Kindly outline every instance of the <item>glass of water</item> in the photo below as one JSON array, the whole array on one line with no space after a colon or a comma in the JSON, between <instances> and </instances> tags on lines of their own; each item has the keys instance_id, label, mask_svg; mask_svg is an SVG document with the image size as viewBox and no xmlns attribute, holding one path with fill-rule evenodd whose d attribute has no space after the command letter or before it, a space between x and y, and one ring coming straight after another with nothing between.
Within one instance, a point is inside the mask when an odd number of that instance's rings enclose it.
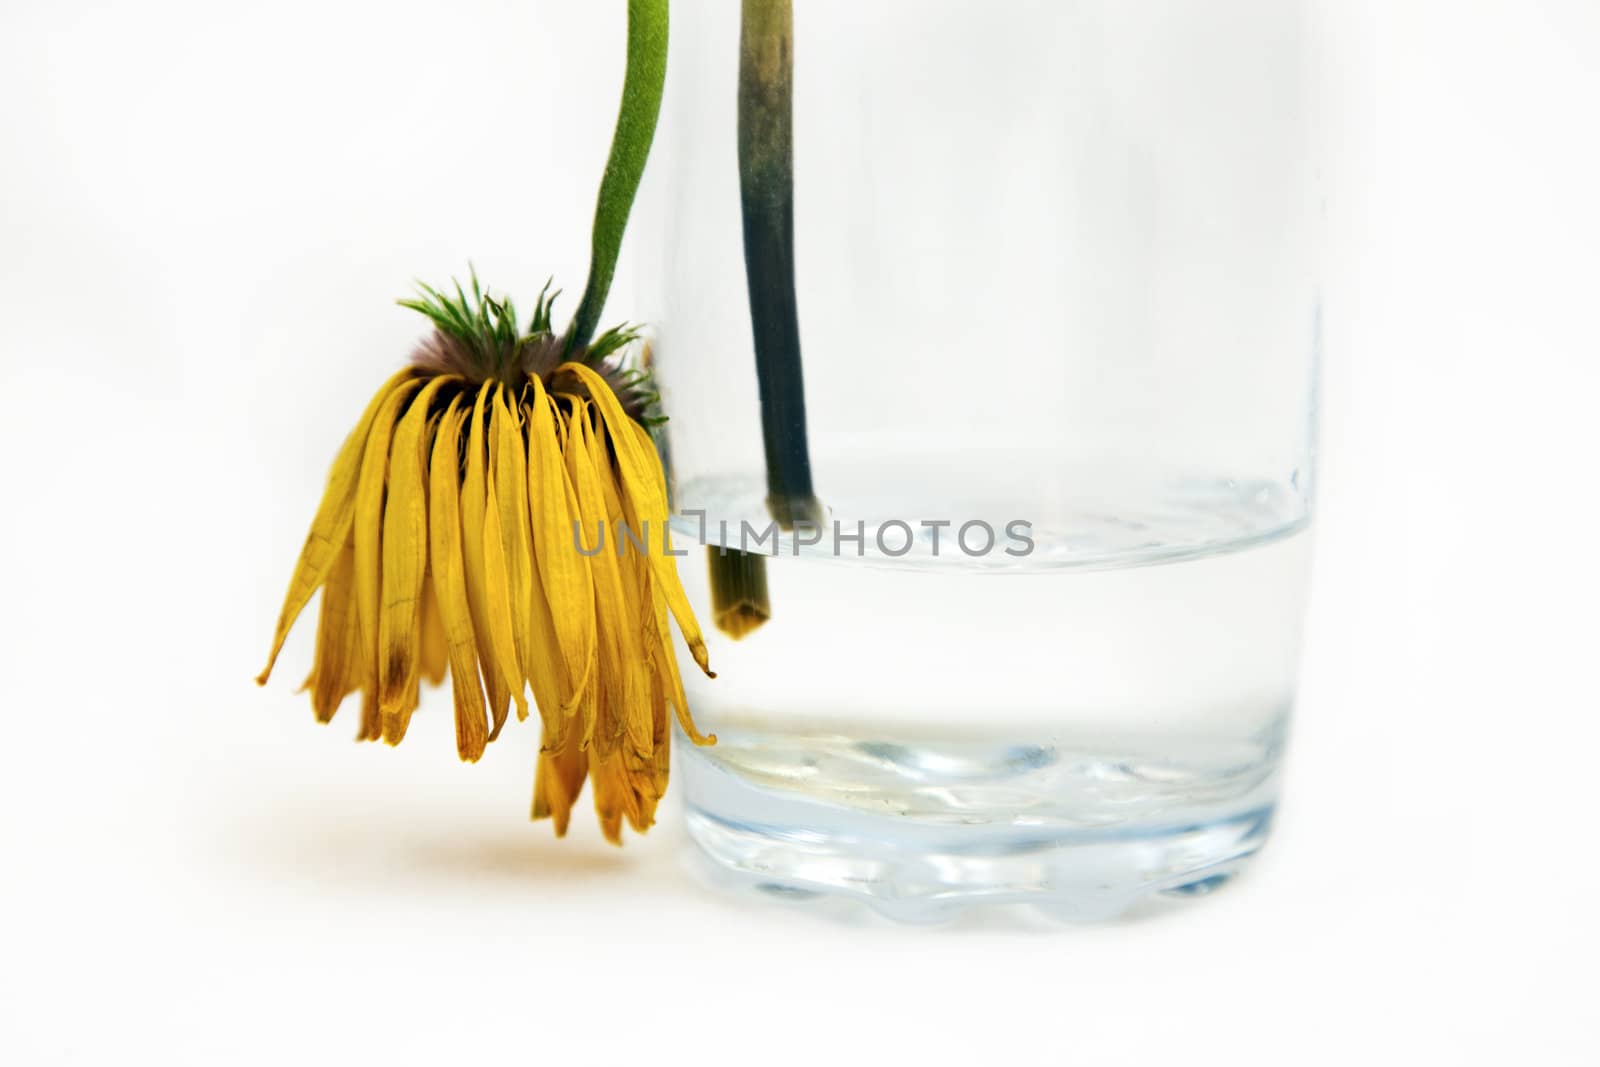
<instances>
[{"instance_id":1,"label":"glass of water","mask_svg":"<svg viewBox=\"0 0 1600 1067\"><path fill-rule=\"evenodd\" d=\"M785 24L758 21L765 2L676 4L666 102L635 235L654 365L669 420L658 432L673 486L680 570L702 621L741 597L749 610L710 635L715 681L690 676L693 712L716 746L678 745L676 777L693 840L729 878L791 895L845 894L912 921L978 902L1024 902L1069 918L1106 918L1153 894L1196 895L1226 882L1264 844L1272 822L1296 680L1312 514L1319 330L1312 6L1300 0L804 0ZM781 106L789 106L790 208L752 198L752 154ZM799 453L814 508L791 508L773 471ZM792 299L798 344L771 358L772 308ZM778 268L759 230L764 210L777 226ZM792 211L791 273L781 267L784 210ZM771 63L788 64L789 81L773 96Z\"/></svg>"}]
</instances>

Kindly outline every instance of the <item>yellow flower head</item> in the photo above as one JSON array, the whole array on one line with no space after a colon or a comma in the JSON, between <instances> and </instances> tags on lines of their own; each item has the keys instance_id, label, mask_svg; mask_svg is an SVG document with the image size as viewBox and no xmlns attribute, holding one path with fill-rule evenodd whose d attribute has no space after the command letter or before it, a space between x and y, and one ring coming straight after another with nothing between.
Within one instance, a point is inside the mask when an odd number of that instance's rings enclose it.
<instances>
[{"instance_id":1,"label":"yellow flower head","mask_svg":"<svg viewBox=\"0 0 1600 1067\"><path fill-rule=\"evenodd\" d=\"M288 633L314 593L322 591L314 666L306 683L318 721L329 722L348 694L363 694L359 739L400 743L419 701L420 681L452 679L458 755L475 762L506 723L511 705L526 719L530 687L543 729L532 807L533 818L551 817L560 836L586 777L593 780L596 811L607 839L620 842L622 820L647 830L668 781L669 703L688 737L709 744L692 723L671 643L669 611L700 668L711 674L704 642L667 551L668 503L662 468L646 426L655 398L645 373L621 370L619 355L636 335L616 329L577 350L550 329L550 299L541 293L528 333L518 333L514 308L481 292L474 278L472 302L458 286L453 299L424 287L425 300L402 302L429 315L436 326L409 366L382 385L339 453L294 573L260 684L265 684Z\"/></svg>"}]
</instances>

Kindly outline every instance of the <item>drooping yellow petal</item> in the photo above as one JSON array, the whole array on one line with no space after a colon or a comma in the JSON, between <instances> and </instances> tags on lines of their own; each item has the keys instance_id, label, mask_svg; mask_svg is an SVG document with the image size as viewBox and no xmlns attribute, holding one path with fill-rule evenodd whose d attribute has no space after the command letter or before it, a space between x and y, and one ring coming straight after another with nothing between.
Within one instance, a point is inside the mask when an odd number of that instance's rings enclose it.
<instances>
[{"instance_id":1,"label":"drooping yellow petal","mask_svg":"<svg viewBox=\"0 0 1600 1067\"><path fill-rule=\"evenodd\" d=\"M693 721L674 651L665 594L660 587L660 573L652 569L649 575L651 590L650 601L655 617L654 640L646 643L647 655L655 672L660 680L682 730L691 741L698 745L714 745L717 739L715 734L702 734ZM635 435L645 446L649 445L648 436L642 427L634 424ZM664 474L658 470L658 488L664 497L666 492Z\"/></svg>"},{"instance_id":2,"label":"drooping yellow petal","mask_svg":"<svg viewBox=\"0 0 1600 1067\"><path fill-rule=\"evenodd\" d=\"M391 447L387 495L383 513L381 576L382 604L378 619L378 670L379 702L384 721L384 741L397 745L405 735L420 679L423 598L427 560L428 530L422 460L425 430L430 426L430 405L440 389L454 380L443 375L427 382L397 425Z\"/></svg>"},{"instance_id":3,"label":"drooping yellow petal","mask_svg":"<svg viewBox=\"0 0 1600 1067\"><path fill-rule=\"evenodd\" d=\"M512 631L519 662L532 691L544 725L546 746L558 746L566 725L561 700L561 662L545 597L535 595L535 577L525 449L518 402L502 387L494 395L494 432L490 453L489 509L497 511L505 570L505 580L512 604Z\"/></svg>"},{"instance_id":4,"label":"drooping yellow petal","mask_svg":"<svg viewBox=\"0 0 1600 1067\"><path fill-rule=\"evenodd\" d=\"M562 716L564 720L575 714L588 685L595 654L595 597L590 561L575 548L573 521L581 518L575 492L565 468L553 404L537 376L530 381L531 396L527 408L527 466L534 560L541 589L548 608L563 667Z\"/></svg>"},{"instance_id":5,"label":"drooping yellow petal","mask_svg":"<svg viewBox=\"0 0 1600 1067\"><path fill-rule=\"evenodd\" d=\"M715 735L704 735L696 727L691 716L675 656L668 622L667 597L661 582L661 571L640 558L629 545L634 564L645 564L650 588L646 601L655 619L643 641L646 657L650 662L652 671L661 674L662 686L686 735L697 744L707 745L716 743ZM594 469L610 472L610 460L597 431L590 435L589 443ZM643 449L654 449L642 428L628 418L623 425L636 431L635 440ZM664 475L657 461L653 466L657 491L664 502L666 492ZM666 574L672 586L682 593L676 582L676 572L674 568ZM616 490L615 484L607 477L608 492ZM665 542L658 540L655 545L665 552ZM658 539L665 531L665 527L658 527ZM618 514L613 506L609 513L613 517ZM620 535L621 531L613 524L612 531Z\"/></svg>"},{"instance_id":6,"label":"drooping yellow petal","mask_svg":"<svg viewBox=\"0 0 1600 1067\"><path fill-rule=\"evenodd\" d=\"M379 413L388 410L390 398L402 384L412 382L418 373L412 368L407 368L391 377L374 395L354 429L346 439L331 469L322 500L298 559L277 623L268 662L257 678L258 685L266 683L289 632L300 613L318 588L322 586L349 539L356 510L357 489L369 436L374 426L382 421Z\"/></svg>"},{"instance_id":7,"label":"drooping yellow petal","mask_svg":"<svg viewBox=\"0 0 1600 1067\"><path fill-rule=\"evenodd\" d=\"M502 676L515 678L511 691L519 721L527 719L526 679L517 650L516 637L518 630L516 620L522 614L512 603L512 588L508 574L495 481L491 471L487 484L487 494L482 523L482 539L485 562L484 595L488 605L492 645Z\"/></svg>"},{"instance_id":8,"label":"drooping yellow petal","mask_svg":"<svg viewBox=\"0 0 1600 1067\"><path fill-rule=\"evenodd\" d=\"M305 688L310 691L313 708L318 722L329 723L346 696L360 687L362 678L357 657L359 643L353 596L353 547L347 543L339 553L322 589L314 666Z\"/></svg>"},{"instance_id":9,"label":"drooping yellow petal","mask_svg":"<svg viewBox=\"0 0 1600 1067\"><path fill-rule=\"evenodd\" d=\"M604 837L611 843L620 845L622 821L624 817L636 825L640 820L640 812L621 753L615 753L607 757L597 758L591 755L589 769L595 809Z\"/></svg>"},{"instance_id":10,"label":"drooping yellow petal","mask_svg":"<svg viewBox=\"0 0 1600 1067\"><path fill-rule=\"evenodd\" d=\"M567 504L577 526L570 549L591 562L596 554L604 554L605 544L603 504L597 506L598 494L592 487L584 491L592 501L586 512L578 482L586 477L592 483L593 474L589 467L587 449L577 419L588 419L581 406L587 403L569 395L559 395L552 398L567 484L573 492ZM587 682L580 690L574 715L581 729L581 745L586 748L594 736L603 673L600 667L600 642L605 639L599 608L599 589L594 571L594 563L590 562L591 601L590 609L595 618L595 637L588 650L588 662L584 669Z\"/></svg>"},{"instance_id":11,"label":"drooping yellow petal","mask_svg":"<svg viewBox=\"0 0 1600 1067\"><path fill-rule=\"evenodd\" d=\"M647 632L643 643L652 674L658 674L684 732L695 744L706 745L716 744L716 735L703 735L692 720L673 648L668 621L667 596L662 587L662 574L657 568L645 565L650 561L636 558L640 578L647 581L649 590L645 600L654 619L646 622ZM642 428L629 419L626 428L637 431L636 436L643 448L653 448ZM665 500L665 480L658 463L655 467L656 487ZM622 502L625 514L620 521L636 520L624 495ZM666 576L676 588L675 569ZM664 540L659 543L660 551L665 552L667 547ZM665 537L667 528L663 526L660 534Z\"/></svg>"},{"instance_id":12,"label":"drooping yellow petal","mask_svg":"<svg viewBox=\"0 0 1600 1067\"><path fill-rule=\"evenodd\" d=\"M658 456L648 445L648 435L627 415L603 378L592 369L579 363L567 362L557 369L574 375L586 386L608 431L619 472L624 501L636 522L654 532L656 545L664 535L669 515L664 478ZM651 550L649 559L659 593L663 596L695 661L708 676L714 677L703 637L678 578L674 559L663 551Z\"/></svg>"},{"instance_id":13,"label":"drooping yellow petal","mask_svg":"<svg viewBox=\"0 0 1600 1067\"><path fill-rule=\"evenodd\" d=\"M534 819L552 818L556 835L560 838L567 833L571 810L577 800L588 772L588 754L575 743L570 743L557 752L540 752L538 759L531 816Z\"/></svg>"},{"instance_id":14,"label":"drooping yellow petal","mask_svg":"<svg viewBox=\"0 0 1600 1067\"><path fill-rule=\"evenodd\" d=\"M696 730L681 693L681 682L672 648L664 604L652 590L648 597L653 616L653 635L646 643L651 690L649 703L654 744L649 759L642 762L635 772L635 786L638 793L642 826L635 826L641 832L653 822L657 804L667 789L670 765L670 725L666 710L670 699L678 712L686 734L697 744L715 744L715 737L705 738ZM646 585L653 582L653 575L645 574ZM675 686L678 691L676 697L670 696Z\"/></svg>"},{"instance_id":15,"label":"drooping yellow petal","mask_svg":"<svg viewBox=\"0 0 1600 1067\"><path fill-rule=\"evenodd\" d=\"M352 533L354 588L360 643L360 655L376 688L378 667L378 623L381 607L382 531L391 446L396 423L404 407L412 398L422 382L411 379L397 383L375 418L367 438L355 500L355 513ZM379 695L375 687L373 697Z\"/></svg>"},{"instance_id":16,"label":"drooping yellow petal","mask_svg":"<svg viewBox=\"0 0 1600 1067\"><path fill-rule=\"evenodd\" d=\"M649 575L651 588L650 602L654 608L656 641L647 645L652 664L658 668L665 666L663 681L683 732L697 745L715 745L716 734L704 735L699 731L692 720L673 648L667 617L668 590L663 587L663 576L659 570L652 568ZM630 421L630 427L642 448L653 449L648 433L641 425ZM655 468L657 488L662 499L666 500L666 485L664 473L658 463ZM674 567L667 577L679 597L683 596ZM670 528L663 526L663 538L670 536ZM669 548L664 539L660 548L664 554Z\"/></svg>"},{"instance_id":17,"label":"drooping yellow petal","mask_svg":"<svg viewBox=\"0 0 1600 1067\"><path fill-rule=\"evenodd\" d=\"M436 587L432 572L434 566L430 545L429 569L424 578L421 606L419 659L422 680L433 686L439 686L445 678L448 662L448 638L443 625Z\"/></svg>"},{"instance_id":18,"label":"drooping yellow petal","mask_svg":"<svg viewBox=\"0 0 1600 1067\"><path fill-rule=\"evenodd\" d=\"M468 599L482 676L492 719L489 741L497 738L507 719L512 695L516 695L519 718L527 717L521 668L516 659L509 604L503 579L503 549L495 548L502 578L492 587L488 581L488 544L499 545L498 520L491 540L486 529L487 505L487 469L490 411L488 400L493 387L484 384L477 391L466 443L466 463L460 493L460 513L463 559Z\"/></svg>"},{"instance_id":19,"label":"drooping yellow petal","mask_svg":"<svg viewBox=\"0 0 1600 1067\"><path fill-rule=\"evenodd\" d=\"M650 599L650 567L647 529L630 520L620 489L611 476L601 481L611 527L617 535L618 570L622 595L618 624L622 639L625 695L619 710L620 724L635 752L648 757L653 747L650 698L650 664L647 654L648 640L654 636L654 613Z\"/></svg>"},{"instance_id":20,"label":"drooping yellow petal","mask_svg":"<svg viewBox=\"0 0 1600 1067\"><path fill-rule=\"evenodd\" d=\"M697 745L714 745L717 739L715 734L705 735L698 730L689 711L686 694L674 653L667 612L663 598L654 594L652 598L656 617L656 640L652 648L652 666L661 677L666 696L673 708L680 726L687 737Z\"/></svg>"},{"instance_id":21,"label":"drooping yellow petal","mask_svg":"<svg viewBox=\"0 0 1600 1067\"><path fill-rule=\"evenodd\" d=\"M585 723L585 742L596 742L602 755L611 753L622 730L623 711L627 698L627 667L631 650L637 651L631 639L619 563L602 475L597 472L594 456L596 445L586 414L571 420L566 460L573 477L586 547L600 549L591 560L594 588L594 607L598 621L596 699L585 711L594 717Z\"/></svg>"},{"instance_id":22,"label":"drooping yellow petal","mask_svg":"<svg viewBox=\"0 0 1600 1067\"><path fill-rule=\"evenodd\" d=\"M357 737L357 741L376 741L382 738L382 717L378 703L376 681L369 668L368 662L363 660L363 669L367 671L367 677L363 680L361 715L361 724Z\"/></svg>"},{"instance_id":23,"label":"drooping yellow petal","mask_svg":"<svg viewBox=\"0 0 1600 1067\"><path fill-rule=\"evenodd\" d=\"M667 681L660 672L652 673L652 707L657 711L654 719L655 743L652 771L653 798L658 801L665 795L668 784L671 746L670 737L670 721L666 713L667 701L665 692ZM653 818L654 808L653 803L645 814Z\"/></svg>"},{"instance_id":24,"label":"drooping yellow petal","mask_svg":"<svg viewBox=\"0 0 1600 1067\"><path fill-rule=\"evenodd\" d=\"M478 648L468 601L460 518L459 487L459 450L461 430L468 415L456 397L442 418L435 440L430 466L429 521L432 583L446 644L454 701L458 756L468 762L480 759L489 740L483 693L479 680Z\"/></svg>"}]
</instances>

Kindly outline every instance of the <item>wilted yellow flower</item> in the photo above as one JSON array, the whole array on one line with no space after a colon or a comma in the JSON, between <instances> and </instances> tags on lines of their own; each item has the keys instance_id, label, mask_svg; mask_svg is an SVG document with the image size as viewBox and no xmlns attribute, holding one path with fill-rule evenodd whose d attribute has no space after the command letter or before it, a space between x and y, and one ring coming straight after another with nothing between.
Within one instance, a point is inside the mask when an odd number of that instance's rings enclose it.
<instances>
[{"instance_id":1,"label":"wilted yellow flower","mask_svg":"<svg viewBox=\"0 0 1600 1067\"><path fill-rule=\"evenodd\" d=\"M482 293L473 279L474 302L424 289L427 299L404 303L429 315L436 327L408 367L382 385L338 455L288 591L261 684L266 682L289 631L315 592L322 591L314 666L306 683L318 721L330 722L346 695L363 694L359 739L400 743L419 700L420 680L452 683L458 754L474 762L500 733L513 704L524 719L530 687L543 727L531 815L551 818L562 835L585 778L592 779L597 813L606 838L619 842L623 818L639 832L649 827L668 780L670 704L688 737L708 744L691 720L671 643L670 612L700 668L710 673L706 648L667 549L668 501L661 464L643 420L655 396L642 372L621 370L617 356L635 335L615 329L576 351L550 328L550 300L542 293L528 334L518 333L514 308Z\"/></svg>"}]
</instances>

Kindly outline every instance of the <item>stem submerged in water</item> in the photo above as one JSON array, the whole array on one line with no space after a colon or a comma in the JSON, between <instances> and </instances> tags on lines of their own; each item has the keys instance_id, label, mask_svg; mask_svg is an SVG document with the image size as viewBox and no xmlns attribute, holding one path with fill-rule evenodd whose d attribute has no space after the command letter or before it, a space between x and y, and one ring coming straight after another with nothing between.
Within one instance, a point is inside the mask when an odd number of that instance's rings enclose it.
<instances>
[{"instance_id":1,"label":"stem submerged in water","mask_svg":"<svg viewBox=\"0 0 1600 1067\"><path fill-rule=\"evenodd\" d=\"M707 545L707 556L711 579L713 621L720 631L735 639L741 639L770 620L770 605L764 556Z\"/></svg>"}]
</instances>

